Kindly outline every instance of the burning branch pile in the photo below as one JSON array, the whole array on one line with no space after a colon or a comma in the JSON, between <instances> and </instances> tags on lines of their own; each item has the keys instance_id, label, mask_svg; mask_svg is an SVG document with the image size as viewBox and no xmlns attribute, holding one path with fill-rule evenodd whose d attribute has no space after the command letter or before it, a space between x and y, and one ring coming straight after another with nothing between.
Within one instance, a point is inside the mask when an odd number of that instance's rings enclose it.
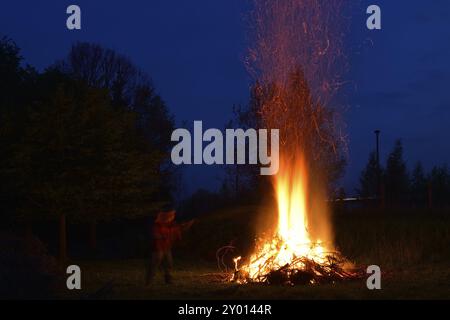
<instances>
[{"instance_id":1,"label":"burning branch pile","mask_svg":"<svg viewBox=\"0 0 450 320\"><path fill-rule=\"evenodd\" d=\"M230 280L239 283L262 283L272 285L310 285L332 283L359 278L363 276L363 273L355 269L350 270L352 264L347 260L338 252L324 252L321 243L312 244L305 255L297 256L292 256L286 264L280 266L280 255L286 254L288 249L281 239L274 239L269 249L265 243L266 249L257 250L258 254L252 257L252 261L242 268L237 267L242 257L235 258L235 271ZM249 268L245 266L254 266Z\"/></svg>"}]
</instances>

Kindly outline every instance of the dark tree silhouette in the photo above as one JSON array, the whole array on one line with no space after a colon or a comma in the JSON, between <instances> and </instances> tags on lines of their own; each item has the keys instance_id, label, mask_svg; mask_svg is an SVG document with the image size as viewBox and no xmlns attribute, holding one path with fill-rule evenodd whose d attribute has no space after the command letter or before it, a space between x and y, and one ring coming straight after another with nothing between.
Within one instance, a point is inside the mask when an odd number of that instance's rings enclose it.
<instances>
[{"instance_id":1,"label":"dark tree silhouette","mask_svg":"<svg viewBox=\"0 0 450 320\"><path fill-rule=\"evenodd\" d=\"M365 168L361 173L359 181L360 185L357 191L360 197L373 197L377 196L379 192L378 179L378 174L377 172L378 168L376 154L374 151L369 156L368 162ZM383 172L382 168L379 169Z\"/></svg>"},{"instance_id":2,"label":"dark tree silhouette","mask_svg":"<svg viewBox=\"0 0 450 320\"><path fill-rule=\"evenodd\" d=\"M176 190L177 179L179 173L169 160L169 154L172 143L170 138L174 128L174 119L161 97L157 94L149 76L136 67L127 57L112 50L93 43L80 42L73 45L67 57L55 64L55 68L74 79L81 80L89 85L90 87L107 90L112 100L112 105L118 109L123 109L135 113L137 128L146 138L150 148L160 153L160 163L157 169L161 178L157 186L158 191L153 201L172 201L172 192ZM90 229L95 233L95 223Z\"/></svg>"},{"instance_id":3,"label":"dark tree silhouette","mask_svg":"<svg viewBox=\"0 0 450 320\"><path fill-rule=\"evenodd\" d=\"M24 195L18 187L13 168L14 164L13 160L11 156L17 149L17 142L21 137L25 126L24 121L26 114L26 105L30 103L32 94L35 90L35 85L36 71L29 67L22 67L22 58L20 55L20 50L17 46L11 39L5 37L0 40L0 153L2 156L0 158L0 214L1 223L11 222L15 216L18 204L23 203L24 199Z\"/></svg>"},{"instance_id":4,"label":"dark tree silhouette","mask_svg":"<svg viewBox=\"0 0 450 320\"><path fill-rule=\"evenodd\" d=\"M386 167L386 171L384 176L384 180L386 191L386 199L388 203L393 204L401 204L406 202L409 189L409 178L406 165L403 156L403 148L401 140L397 140L395 144L394 148L388 157Z\"/></svg>"},{"instance_id":5,"label":"dark tree silhouette","mask_svg":"<svg viewBox=\"0 0 450 320\"><path fill-rule=\"evenodd\" d=\"M301 68L296 68L289 76L288 86L282 87L276 83L257 83L252 87L250 101L246 108L235 108L235 120L230 124L244 128L280 129L280 150L285 150L284 157L294 156L295 150L300 148L308 163L310 174L316 178L310 181L312 189L324 183L329 195L336 193L336 183L345 171L346 161L344 154L344 142L337 129L337 111L322 105L313 99L309 84ZM241 188L246 185L250 186L251 190L262 191L262 194L267 194L270 187L270 180L266 177L261 177L257 166L250 166L246 168L241 166L237 168L230 168L229 185Z\"/></svg>"},{"instance_id":6,"label":"dark tree silhouette","mask_svg":"<svg viewBox=\"0 0 450 320\"><path fill-rule=\"evenodd\" d=\"M415 166L412 172L411 177L411 199L414 205L418 206L422 206L426 205L428 196L428 184L425 172L422 163L418 162Z\"/></svg>"},{"instance_id":7,"label":"dark tree silhouette","mask_svg":"<svg viewBox=\"0 0 450 320\"><path fill-rule=\"evenodd\" d=\"M430 171L429 178L431 187L432 197L432 201L433 205L439 206L443 206L450 205L450 174L447 164L442 166L436 166Z\"/></svg>"},{"instance_id":8,"label":"dark tree silhouette","mask_svg":"<svg viewBox=\"0 0 450 320\"><path fill-rule=\"evenodd\" d=\"M152 196L158 185L159 180L158 169L161 155L155 150L149 148L143 136L136 129L136 118L133 112L113 109L104 91L87 87L82 83L77 83L67 78L65 83L52 81L53 75L44 74L42 78L43 86L49 86L44 99L35 102L26 119L26 125L15 156L13 169L27 197L37 204L39 210L23 209L25 216L39 212L43 216L60 219L60 255L63 260L66 256L65 241L65 219L91 222L144 215L152 210L156 210Z\"/></svg>"},{"instance_id":9,"label":"dark tree silhouette","mask_svg":"<svg viewBox=\"0 0 450 320\"><path fill-rule=\"evenodd\" d=\"M260 169L259 165L244 164L246 165L228 165L226 168L226 174L225 179L223 182L223 191L227 190L235 201L239 202L243 200L251 202L258 198L258 196L262 190L260 190L262 186L267 181L267 177L262 177L260 174ZM248 107L244 108L240 106L233 106L233 119L226 124L226 129L237 128L245 130L252 129L259 129L260 125L254 103L253 102L255 98L252 93L251 102ZM248 141L246 141L246 147L248 151ZM234 160L237 161L236 155Z\"/></svg>"},{"instance_id":10,"label":"dark tree silhouette","mask_svg":"<svg viewBox=\"0 0 450 320\"><path fill-rule=\"evenodd\" d=\"M162 206L170 191L170 172L166 168L173 120L161 98L157 95L149 82L141 81L132 65L124 58L108 51L101 68L94 64L95 73L89 73L91 60L81 53L74 64L83 71L69 72L61 64L50 68L40 75L31 68L21 68L20 50L12 41L3 39L0 43L0 83L6 85L1 87L0 132L0 150L2 154L0 172L2 214L7 213L11 219L28 221L60 218L60 257L66 258L66 244L65 227L66 219L94 224L99 221L146 216ZM106 65L114 56L118 62L114 65ZM103 49L94 46L93 57ZM116 71L109 80L112 70Z\"/></svg>"},{"instance_id":11,"label":"dark tree silhouette","mask_svg":"<svg viewBox=\"0 0 450 320\"><path fill-rule=\"evenodd\" d=\"M54 67L72 78L82 80L91 87L108 90L111 96L113 105L133 111L137 113L139 126L145 133L154 148L167 153L171 145L170 137L174 127L174 120L162 98L157 94L149 76L136 67L127 57L97 44L83 42L74 45L65 59L56 63Z\"/></svg>"}]
</instances>

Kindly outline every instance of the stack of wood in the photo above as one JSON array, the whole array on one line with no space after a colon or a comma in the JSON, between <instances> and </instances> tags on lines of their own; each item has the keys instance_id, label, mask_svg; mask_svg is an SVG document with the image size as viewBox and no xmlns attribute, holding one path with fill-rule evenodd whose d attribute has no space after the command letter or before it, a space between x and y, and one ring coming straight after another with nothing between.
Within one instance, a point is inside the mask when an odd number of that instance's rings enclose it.
<instances>
[{"instance_id":1,"label":"stack of wood","mask_svg":"<svg viewBox=\"0 0 450 320\"><path fill-rule=\"evenodd\" d=\"M278 269L265 273L261 273L257 278L252 279L242 270L236 271L232 279L240 283L261 283L271 285L289 285L293 286L302 285L311 285L333 283L350 280L361 279L364 275L363 270L359 270L355 268L344 270L344 265L348 265L347 261L337 253L328 254L326 263L318 263L313 260L303 257L296 258L290 263ZM260 270L265 270L263 265Z\"/></svg>"}]
</instances>

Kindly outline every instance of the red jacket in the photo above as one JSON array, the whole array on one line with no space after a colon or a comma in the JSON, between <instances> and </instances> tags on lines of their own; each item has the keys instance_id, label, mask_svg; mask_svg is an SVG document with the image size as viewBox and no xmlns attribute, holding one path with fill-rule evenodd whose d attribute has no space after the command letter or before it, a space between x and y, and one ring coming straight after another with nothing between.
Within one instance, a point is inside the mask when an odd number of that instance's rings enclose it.
<instances>
[{"instance_id":1,"label":"red jacket","mask_svg":"<svg viewBox=\"0 0 450 320\"><path fill-rule=\"evenodd\" d=\"M174 223L166 223L156 222L153 227L152 231L152 235L153 245L152 247L153 251L165 251L170 250L172 246L174 241L181 238L181 230L180 226L179 226Z\"/></svg>"}]
</instances>

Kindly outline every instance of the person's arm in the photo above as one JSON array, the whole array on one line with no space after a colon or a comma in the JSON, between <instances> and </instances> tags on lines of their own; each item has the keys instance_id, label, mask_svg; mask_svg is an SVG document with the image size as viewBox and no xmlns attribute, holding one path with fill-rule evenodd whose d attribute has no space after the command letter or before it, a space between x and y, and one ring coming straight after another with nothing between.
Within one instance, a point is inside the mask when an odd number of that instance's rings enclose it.
<instances>
[{"instance_id":1,"label":"person's arm","mask_svg":"<svg viewBox=\"0 0 450 320\"><path fill-rule=\"evenodd\" d=\"M191 220L185 223L181 224L181 227L182 231L186 231L190 229L194 223L195 221L196 220Z\"/></svg>"}]
</instances>

